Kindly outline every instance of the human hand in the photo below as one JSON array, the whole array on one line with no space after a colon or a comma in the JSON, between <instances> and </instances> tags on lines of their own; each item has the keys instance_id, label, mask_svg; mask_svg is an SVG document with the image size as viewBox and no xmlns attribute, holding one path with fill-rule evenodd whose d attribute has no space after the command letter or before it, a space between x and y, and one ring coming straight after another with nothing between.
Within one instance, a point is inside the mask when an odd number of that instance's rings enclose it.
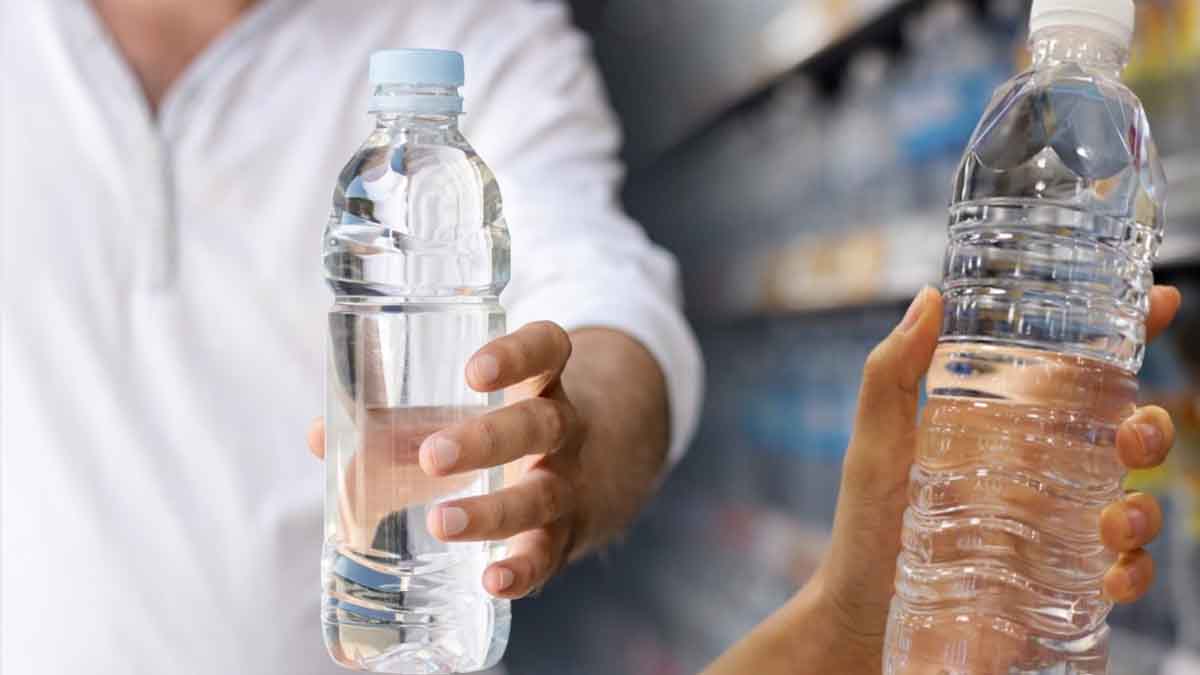
<instances>
[{"instance_id":1,"label":"human hand","mask_svg":"<svg viewBox=\"0 0 1200 675\"><path fill-rule=\"evenodd\" d=\"M864 373L853 437L847 452L830 548L815 576L784 606L706 670L706 675L833 673L841 675L877 675L881 672L885 638L910 477L917 450L917 413L920 382L932 363L942 320L942 298L937 292L927 288L919 295L899 326L870 354ZM1145 594L1153 578L1153 563L1142 547L1157 536L1163 519L1157 503L1147 495L1131 494L1104 509L1097 521L1103 545L1120 556L1104 577L1104 593L1116 601L1130 602ZM1120 461L1130 468L1146 468L1162 464L1175 438L1171 419L1161 408L1147 407L1138 410L1118 427L1115 442ZM1155 287L1146 329L1151 340L1167 327L1180 306L1180 295L1174 288ZM1020 383L1028 388L1053 383L1055 373L1050 368L1048 381ZM999 645L974 645L984 655Z\"/></svg>"},{"instance_id":2,"label":"human hand","mask_svg":"<svg viewBox=\"0 0 1200 675\"><path fill-rule=\"evenodd\" d=\"M550 322L536 322L487 344L468 361L465 375L469 387L480 392L506 391L507 406L436 430L426 425L384 423L371 426L390 436L372 441L372 431L366 429L363 460L370 462L372 446L387 449L384 459L373 463L367 474L378 475L397 470L394 449L398 443L412 445L421 470L436 481L404 481L409 485L443 485L447 477L507 465L505 487L495 493L441 503L429 511L426 525L430 533L442 541L508 540L508 558L490 565L484 572L484 587L495 596L515 599L536 590L565 564L584 525L577 503L582 472L578 454L588 430L563 388L562 375L572 351L572 340L562 328ZM324 457L324 423L318 419L309 430L309 445L316 456ZM434 494L427 488L413 500L426 500Z\"/></svg>"},{"instance_id":3,"label":"human hand","mask_svg":"<svg viewBox=\"0 0 1200 675\"><path fill-rule=\"evenodd\" d=\"M908 502L909 474L916 452L919 385L933 358L943 313L940 294L928 288L917 297L901 325L872 352L865 369L854 433L846 456L831 548L814 582L819 591L813 597L830 619L841 640L857 646L845 652L858 655L856 662L837 672L879 672L904 512ZM1115 602L1132 602L1146 593L1153 579L1153 562L1142 548L1156 537L1162 524L1162 512L1153 498L1143 494L1130 494L1103 510L1099 520L1101 542L1120 557L1104 576L1104 593ZM1139 409L1120 425L1115 441L1119 458L1128 468L1148 468L1162 463L1174 440L1174 428L1165 410L1151 406ZM1181 301L1176 289L1156 286L1151 295L1151 311L1147 321L1148 337L1153 340L1172 321Z\"/></svg>"}]
</instances>

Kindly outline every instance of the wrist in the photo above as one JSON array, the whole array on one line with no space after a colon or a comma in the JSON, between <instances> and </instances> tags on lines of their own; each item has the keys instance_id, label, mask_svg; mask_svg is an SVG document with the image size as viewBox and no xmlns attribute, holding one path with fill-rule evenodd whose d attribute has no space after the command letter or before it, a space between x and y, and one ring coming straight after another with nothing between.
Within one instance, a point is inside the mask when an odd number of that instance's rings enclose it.
<instances>
[{"instance_id":1,"label":"wrist","mask_svg":"<svg viewBox=\"0 0 1200 675\"><path fill-rule=\"evenodd\" d=\"M669 432L665 381L656 361L640 343L622 332L605 328L585 328L571 333L573 351L562 378L564 389L575 410L582 429L582 442L579 448L579 470L576 487L577 504L570 557L576 559L603 546L625 529L653 493L665 465Z\"/></svg>"},{"instance_id":2,"label":"wrist","mask_svg":"<svg viewBox=\"0 0 1200 675\"><path fill-rule=\"evenodd\" d=\"M667 405L666 381L654 357L635 338L610 328L583 328L571 332L572 352L563 374L563 386L582 426L583 440L579 447L576 498L577 509L571 557L577 558L599 548L625 529L653 494L665 465L670 424Z\"/></svg>"},{"instance_id":3,"label":"wrist","mask_svg":"<svg viewBox=\"0 0 1200 675\"><path fill-rule=\"evenodd\" d=\"M836 645L836 648L826 648L820 662L826 666L826 671L849 675L876 675L881 671L884 636L865 626L861 613L846 599L846 594L831 584L823 568L817 572L804 589L808 594L806 609L809 620L804 625L813 626L817 633L809 642L813 645Z\"/></svg>"},{"instance_id":4,"label":"wrist","mask_svg":"<svg viewBox=\"0 0 1200 675\"><path fill-rule=\"evenodd\" d=\"M830 628L830 623L823 607L819 579L814 578L802 588L782 607L729 650L706 671L704 675L743 675L747 673L758 675L858 675L859 671L848 670L838 655L842 648L835 631Z\"/></svg>"}]
</instances>

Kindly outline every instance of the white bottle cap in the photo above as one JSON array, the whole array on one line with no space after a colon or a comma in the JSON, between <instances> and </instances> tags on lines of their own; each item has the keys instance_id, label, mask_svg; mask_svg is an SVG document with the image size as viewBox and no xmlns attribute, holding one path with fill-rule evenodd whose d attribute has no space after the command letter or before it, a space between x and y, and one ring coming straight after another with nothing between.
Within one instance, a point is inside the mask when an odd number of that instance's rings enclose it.
<instances>
[{"instance_id":1,"label":"white bottle cap","mask_svg":"<svg viewBox=\"0 0 1200 675\"><path fill-rule=\"evenodd\" d=\"M1034 0L1031 14L1030 27L1031 35L1045 28L1061 26L1073 26L1086 28L1102 32L1118 41L1125 49L1131 45L1134 31L1136 11L1133 0Z\"/></svg>"}]
</instances>

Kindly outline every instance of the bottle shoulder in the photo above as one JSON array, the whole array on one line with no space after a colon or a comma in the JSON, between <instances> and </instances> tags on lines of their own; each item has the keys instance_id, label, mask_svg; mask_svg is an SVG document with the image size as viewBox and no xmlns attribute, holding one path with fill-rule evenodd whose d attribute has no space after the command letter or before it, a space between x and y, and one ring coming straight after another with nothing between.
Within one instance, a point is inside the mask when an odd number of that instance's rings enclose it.
<instances>
[{"instance_id":1,"label":"bottle shoulder","mask_svg":"<svg viewBox=\"0 0 1200 675\"><path fill-rule=\"evenodd\" d=\"M455 215L466 220L475 215L482 216L481 226L498 219L502 204L499 187L494 173L462 134L420 134L401 129L376 129L363 143L341 171L334 197L335 206L351 207L350 200L365 198L373 202L439 198L455 200L470 200L481 194L484 213L464 212Z\"/></svg>"},{"instance_id":2,"label":"bottle shoulder","mask_svg":"<svg viewBox=\"0 0 1200 675\"><path fill-rule=\"evenodd\" d=\"M1153 229L1161 229L1164 218L1166 180L1145 110L1136 95L1118 79L1096 70L1068 62L1022 72L998 88L972 137L960 167L955 186L955 205L970 204L999 200L1056 205L1088 213L1138 222Z\"/></svg>"},{"instance_id":3,"label":"bottle shoulder","mask_svg":"<svg viewBox=\"0 0 1200 675\"><path fill-rule=\"evenodd\" d=\"M379 125L356 152L339 174L323 245L326 276L336 292L346 294L427 297L496 296L509 280L509 240L499 187L492 171L455 126L419 128Z\"/></svg>"}]
</instances>

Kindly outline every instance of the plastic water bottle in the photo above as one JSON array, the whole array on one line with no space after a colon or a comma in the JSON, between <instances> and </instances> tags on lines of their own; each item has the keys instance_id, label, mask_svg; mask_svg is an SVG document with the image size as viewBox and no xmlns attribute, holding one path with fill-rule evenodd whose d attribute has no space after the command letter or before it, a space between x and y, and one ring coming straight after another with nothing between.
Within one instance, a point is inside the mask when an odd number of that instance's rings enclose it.
<instances>
[{"instance_id":1,"label":"plastic water bottle","mask_svg":"<svg viewBox=\"0 0 1200 675\"><path fill-rule=\"evenodd\" d=\"M497 298L509 279L509 242L496 179L459 131L465 66L459 53L427 50L391 50L374 53L369 64L375 129L340 174L324 239L323 268L336 298L330 313L326 413L326 506L322 618L326 645L335 662L362 671L414 674L472 672L495 665L506 647L510 623L509 602L488 596L482 585L483 570L502 553L497 543L440 543L426 528L427 511L439 501L490 493L501 487L501 468L434 479L418 466L418 447L429 434L500 404L497 396L475 392L465 384L465 365L475 351L505 331L505 316Z\"/></svg>"},{"instance_id":2,"label":"plastic water bottle","mask_svg":"<svg viewBox=\"0 0 1200 675\"><path fill-rule=\"evenodd\" d=\"M1120 498L1123 469L1114 449L1117 426L1133 411L1144 347L1152 262L1162 238L1166 183L1142 105L1119 80L1134 27L1132 0L1034 0L1031 27L1034 66L998 89L972 138L957 174L945 262L943 335L927 378L928 400L920 424L884 657L886 675L1099 675L1107 672L1109 602L1102 596L1102 577L1114 560L1099 541L1098 517L1103 506Z\"/></svg>"}]
</instances>

